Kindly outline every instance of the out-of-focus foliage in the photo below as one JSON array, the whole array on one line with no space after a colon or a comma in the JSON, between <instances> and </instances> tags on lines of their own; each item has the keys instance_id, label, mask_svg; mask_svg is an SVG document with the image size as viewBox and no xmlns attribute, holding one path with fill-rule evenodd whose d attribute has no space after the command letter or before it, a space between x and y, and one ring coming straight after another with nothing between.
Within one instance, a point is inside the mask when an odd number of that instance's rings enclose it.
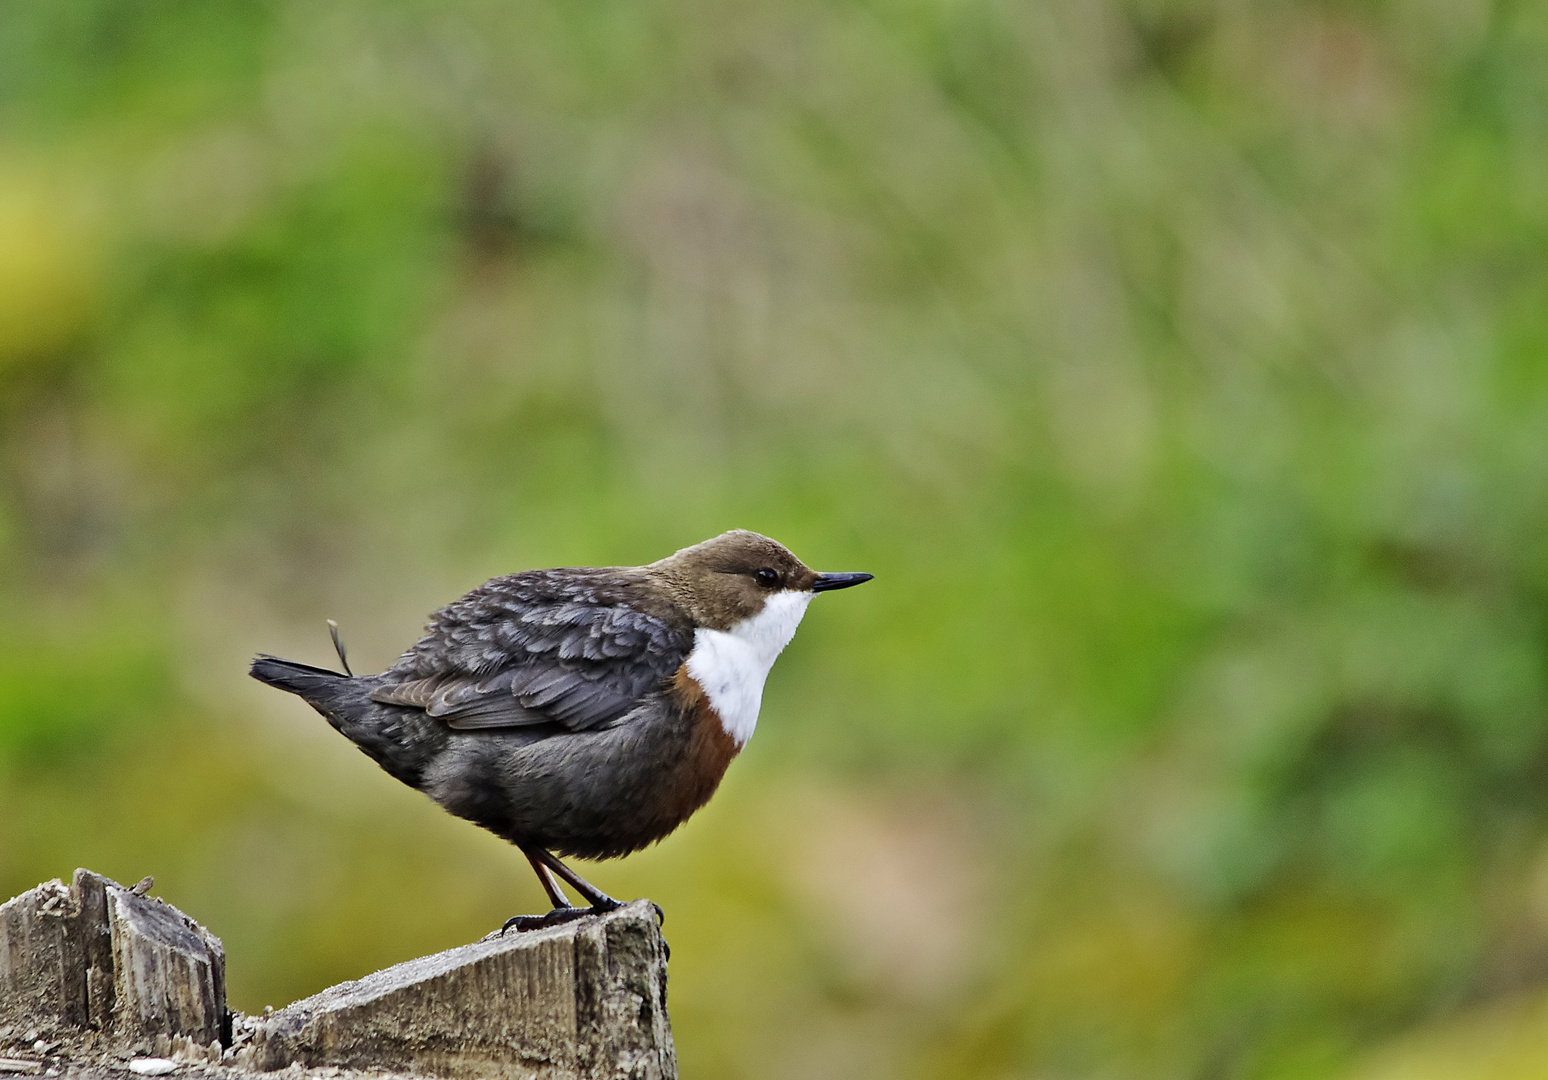
<instances>
[{"instance_id":1,"label":"out-of-focus foliage","mask_svg":"<svg viewBox=\"0 0 1548 1080\"><path fill-rule=\"evenodd\" d=\"M254 650L327 661L324 617L340 619L359 669L381 666L411 641L425 612L492 574L526 567L647 561L733 525L772 533L820 568L874 571L875 584L819 602L770 681L760 733L709 809L653 852L593 870L603 888L661 901L674 949L672 1004L687 1077L1538 1077L1548 949L1548 9L1534 3L888 0L858 3L65 1L0 4L0 895L83 865L158 888L226 939L235 1004L250 1010L482 932L542 899L514 852L390 781L303 707L245 679Z\"/></svg>"}]
</instances>

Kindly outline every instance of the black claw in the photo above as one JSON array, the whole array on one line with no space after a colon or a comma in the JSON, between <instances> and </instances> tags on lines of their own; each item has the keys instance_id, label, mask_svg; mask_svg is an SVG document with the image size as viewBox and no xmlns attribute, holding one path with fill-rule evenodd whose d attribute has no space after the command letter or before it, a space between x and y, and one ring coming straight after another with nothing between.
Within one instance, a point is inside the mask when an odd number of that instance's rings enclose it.
<instances>
[{"instance_id":1,"label":"black claw","mask_svg":"<svg viewBox=\"0 0 1548 1080\"><path fill-rule=\"evenodd\" d=\"M565 923L594 914L590 908L558 907L541 916L533 915L514 916L506 921L502 928L502 935L506 929L513 927L519 932L535 930Z\"/></svg>"},{"instance_id":2,"label":"black claw","mask_svg":"<svg viewBox=\"0 0 1548 1080\"><path fill-rule=\"evenodd\" d=\"M503 924L500 934L513 927L519 932L541 929L573 921L587 917L601 915L621 907L622 903L604 895L590 907L557 907L545 915L529 915L513 916Z\"/></svg>"},{"instance_id":3,"label":"black claw","mask_svg":"<svg viewBox=\"0 0 1548 1080\"><path fill-rule=\"evenodd\" d=\"M653 907L658 921L658 927L664 927L665 918L664 911L659 904L652 902L651 906Z\"/></svg>"}]
</instances>

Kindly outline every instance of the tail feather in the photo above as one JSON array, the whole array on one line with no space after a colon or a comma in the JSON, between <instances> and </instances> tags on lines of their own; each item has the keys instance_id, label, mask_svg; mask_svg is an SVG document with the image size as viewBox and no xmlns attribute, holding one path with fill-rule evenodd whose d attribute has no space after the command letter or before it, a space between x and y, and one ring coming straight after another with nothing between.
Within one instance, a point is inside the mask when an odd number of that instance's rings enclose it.
<instances>
[{"instance_id":1,"label":"tail feather","mask_svg":"<svg viewBox=\"0 0 1548 1080\"><path fill-rule=\"evenodd\" d=\"M325 669L260 653L253 661L250 670L251 676L267 684L297 695L314 704L325 705L337 697L350 677Z\"/></svg>"},{"instance_id":2,"label":"tail feather","mask_svg":"<svg viewBox=\"0 0 1548 1080\"><path fill-rule=\"evenodd\" d=\"M447 728L419 710L381 704L370 699L370 692L382 682L379 676L356 677L269 655L258 655L253 661L249 673L260 681L303 698L333 726L392 775L416 788L424 767L447 742Z\"/></svg>"}]
</instances>

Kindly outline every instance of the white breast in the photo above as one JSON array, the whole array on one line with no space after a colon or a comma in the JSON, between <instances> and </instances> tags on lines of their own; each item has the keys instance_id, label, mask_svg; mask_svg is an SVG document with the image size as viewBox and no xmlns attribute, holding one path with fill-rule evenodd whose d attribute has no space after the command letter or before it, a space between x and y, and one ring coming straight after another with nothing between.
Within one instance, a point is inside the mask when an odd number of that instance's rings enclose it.
<instances>
[{"instance_id":1,"label":"white breast","mask_svg":"<svg viewBox=\"0 0 1548 1080\"><path fill-rule=\"evenodd\" d=\"M745 745L756 727L764 683L777 657L792 638L814 593L789 590L770 595L760 613L725 630L696 629L694 647L686 662L687 672L703 688L725 729L739 747Z\"/></svg>"}]
</instances>

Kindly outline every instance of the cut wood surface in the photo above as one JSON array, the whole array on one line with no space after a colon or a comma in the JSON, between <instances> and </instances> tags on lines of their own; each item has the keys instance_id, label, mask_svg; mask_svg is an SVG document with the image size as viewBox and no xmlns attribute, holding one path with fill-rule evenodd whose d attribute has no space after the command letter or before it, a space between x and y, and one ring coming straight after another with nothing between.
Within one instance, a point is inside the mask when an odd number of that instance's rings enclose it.
<instances>
[{"instance_id":1,"label":"cut wood surface","mask_svg":"<svg viewBox=\"0 0 1548 1080\"><path fill-rule=\"evenodd\" d=\"M81 1076L180 1075L236 1078L281 1069L445 1077L452 1080L672 1079L677 1074L666 1007L666 950L652 905L640 900L616 911L539 931L493 935L477 943L402 963L258 1017L230 1013L226 1010L224 952L218 939L174 907L80 869L71 886L52 880L0 906L0 1079L7 1073Z\"/></svg>"},{"instance_id":2,"label":"cut wood surface","mask_svg":"<svg viewBox=\"0 0 1548 1080\"><path fill-rule=\"evenodd\" d=\"M152 1049L160 1039L169 1046L174 1040L218 1061L226 1016L224 954L219 940L177 909L86 870L77 870L70 887L55 879L0 905L0 1028L36 1032L33 1042L56 1040L74 1045Z\"/></svg>"}]
</instances>

